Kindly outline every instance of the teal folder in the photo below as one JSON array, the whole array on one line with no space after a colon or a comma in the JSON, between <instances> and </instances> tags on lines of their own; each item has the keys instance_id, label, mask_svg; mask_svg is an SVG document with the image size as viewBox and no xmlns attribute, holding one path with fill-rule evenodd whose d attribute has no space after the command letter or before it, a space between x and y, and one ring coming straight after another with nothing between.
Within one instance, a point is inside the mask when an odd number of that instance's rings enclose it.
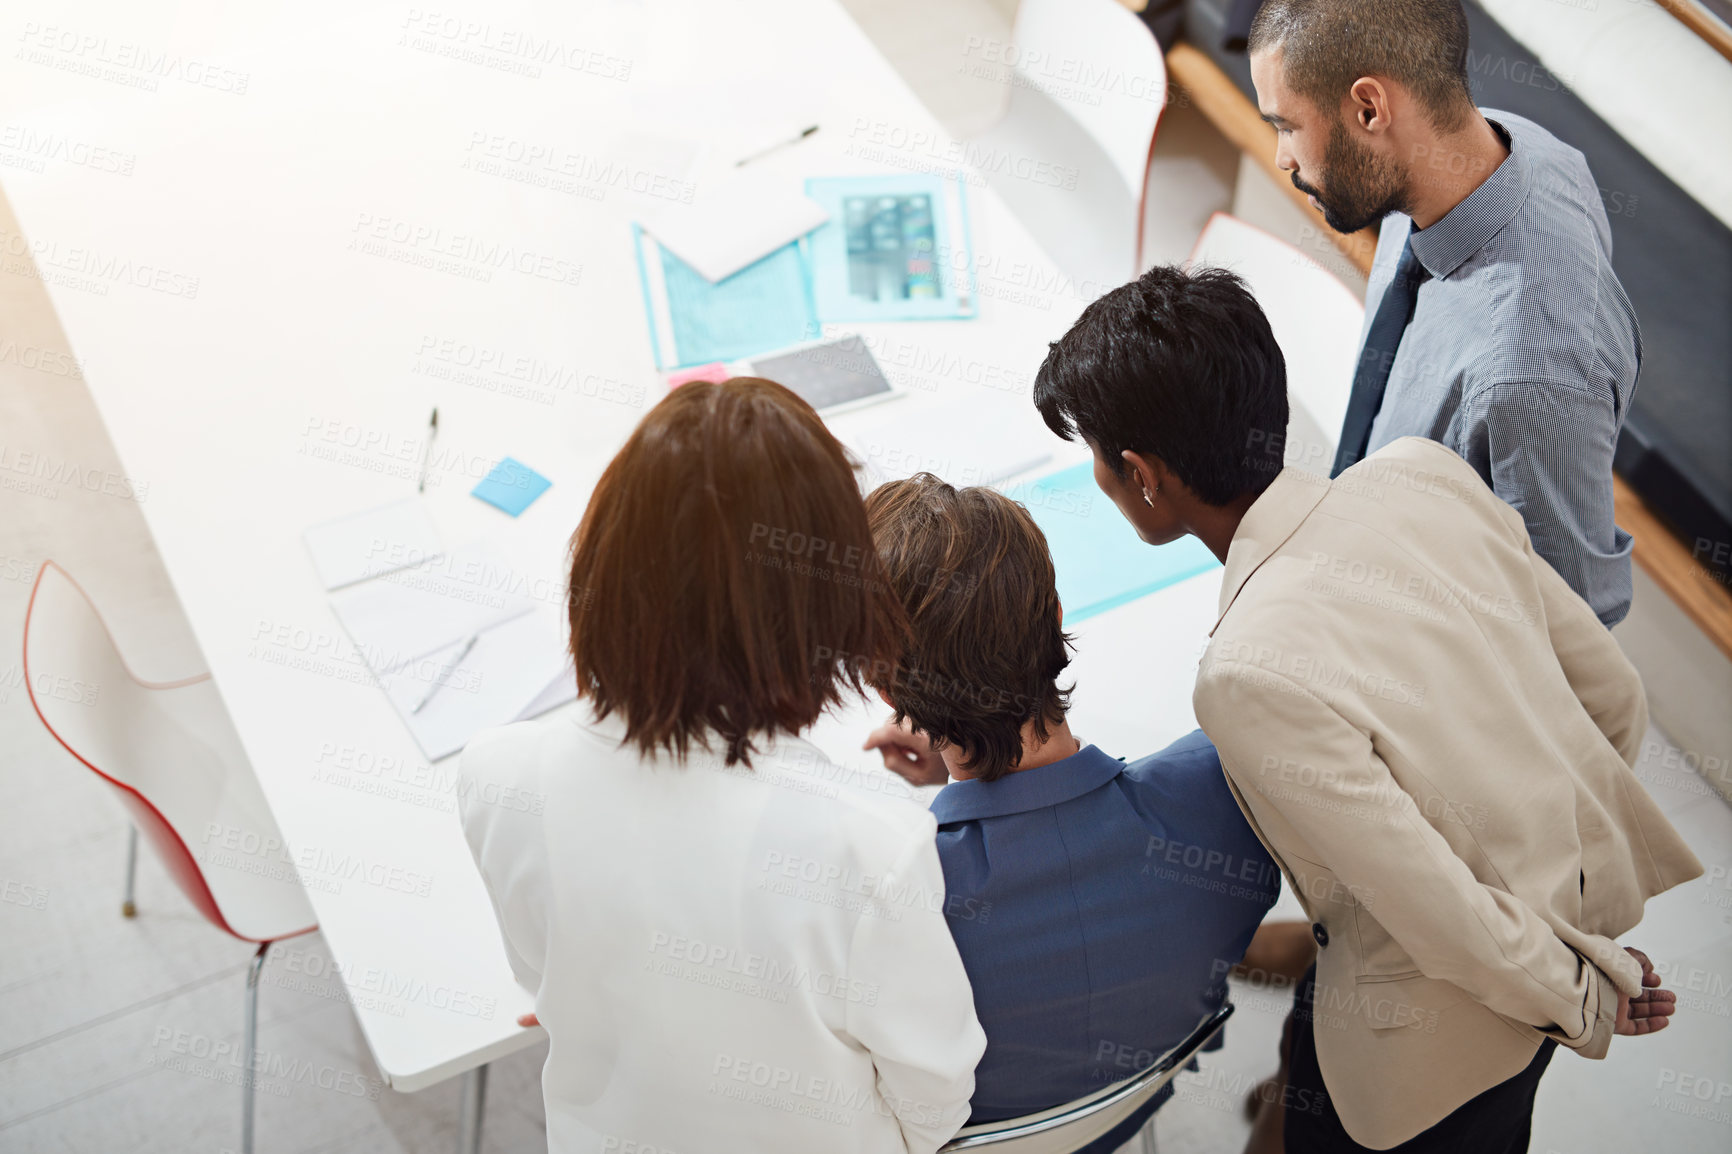
<instances>
[{"instance_id":1,"label":"teal folder","mask_svg":"<svg viewBox=\"0 0 1732 1154\"><path fill-rule=\"evenodd\" d=\"M658 370L733 361L814 339L820 331L813 301L811 277L801 241L791 242L719 282L710 282L634 224L633 235L652 346ZM657 275L652 278L645 262L655 261Z\"/></svg>"},{"instance_id":2,"label":"teal folder","mask_svg":"<svg viewBox=\"0 0 1732 1154\"><path fill-rule=\"evenodd\" d=\"M1024 503L1045 535L1054 560L1058 588L1066 624L1073 624L1219 566L1219 562L1197 538L1189 536L1161 547L1144 543L1114 505L1094 484L1092 464L1083 464L1005 490L1007 495Z\"/></svg>"}]
</instances>

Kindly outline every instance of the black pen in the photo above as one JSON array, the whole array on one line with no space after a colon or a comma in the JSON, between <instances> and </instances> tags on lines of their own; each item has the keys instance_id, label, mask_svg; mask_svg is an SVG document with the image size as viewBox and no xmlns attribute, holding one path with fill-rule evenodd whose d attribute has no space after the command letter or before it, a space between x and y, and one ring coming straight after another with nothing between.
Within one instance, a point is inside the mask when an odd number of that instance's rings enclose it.
<instances>
[{"instance_id":1,"label":"black pen","mask_svg":"<svg viewBox=\"0 0 1732 1154\"><path fill-rule=\"evenodd\" d=\"M783 147L797 143L818 131L819 126L815 124L805 128L795 136L768 146L759 151L737 160L735 166L739 167L763 157Z\"/></svg>"}]
</instances>

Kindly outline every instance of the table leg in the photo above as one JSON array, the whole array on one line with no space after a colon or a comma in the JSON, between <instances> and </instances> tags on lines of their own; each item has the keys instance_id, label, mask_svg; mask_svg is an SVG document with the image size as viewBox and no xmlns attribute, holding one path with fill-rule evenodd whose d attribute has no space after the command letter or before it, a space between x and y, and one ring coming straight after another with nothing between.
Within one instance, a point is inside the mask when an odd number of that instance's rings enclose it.
<instances>
[{"instance_id":1,"label":"table leg","mask_svg":"<svg viewBox=\"0 0 1732 1154\"><path fill-rule=\"evenodd\" d=\"M459 1154L479 1154L482 1128L488 1066L484 1064L469 1071L464 1075L461 1091L457 1149Z\"/></svg>"},{"instance_id":2,"label":"table leg","mask_svg":"<svg viewBox=\"0 0 1732 1154\"><path fill-rule=\"evenodd\" d=\"M122 909L123 916L129 918L136 917L135 888L138 836L138 830L136 825L129 824L129 832L125 876L125 885Z\"/></svg>"}]
</instances>

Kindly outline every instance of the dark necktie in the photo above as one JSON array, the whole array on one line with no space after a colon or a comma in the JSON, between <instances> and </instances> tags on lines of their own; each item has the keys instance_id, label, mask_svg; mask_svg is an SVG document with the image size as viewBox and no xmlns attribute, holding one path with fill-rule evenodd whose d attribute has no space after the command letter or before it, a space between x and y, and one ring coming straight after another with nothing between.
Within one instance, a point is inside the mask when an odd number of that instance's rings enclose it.
<instances>
[{"instance_id":1,"label":"dark necktie","mask_svg":"<svg viewBox=\"0 0 1732 1154\"><path fill-rule=\"evenodd\" d=\"M1393 362L1403 334L1413 315L1419 287L1428 276L1413 252L1411 232L1401 254L1393 280L1383 295L1362 349L1330 477L1336 476L1365 456L1373 423L1382 403Z\"/></svg>"}]
</instances>

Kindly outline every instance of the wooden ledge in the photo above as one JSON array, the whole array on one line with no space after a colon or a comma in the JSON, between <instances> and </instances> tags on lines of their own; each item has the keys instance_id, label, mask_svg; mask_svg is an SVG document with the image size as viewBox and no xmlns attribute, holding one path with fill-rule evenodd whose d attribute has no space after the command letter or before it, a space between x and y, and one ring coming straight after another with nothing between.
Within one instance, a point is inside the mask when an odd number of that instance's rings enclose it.
<instances>
[{"instance_id":1,"label":"wooden ledge","mask_svg":"<svg viewBox=\"0 0 1732 1154\"><path fill-rule=\"evenodd\" d=\"M1696 0L1655 0L1660 6L1693 31L1724 57L1732 62L1732 30Z\"/></svg>"},{"instance_id":2,"label":"wooden ledge","mask_svg":"<svg viewBox=\"0 0 1732 1154\"><path fill-rule=\"evenodd\" d=\"M1634 537L1634 559L1654 581L1727 657L1732 659L1732 592L1693 557L1688 546L1669 530L1622 477L1614 476L1614 502L1616 522Z\"/></svg>"}]
</instances>

